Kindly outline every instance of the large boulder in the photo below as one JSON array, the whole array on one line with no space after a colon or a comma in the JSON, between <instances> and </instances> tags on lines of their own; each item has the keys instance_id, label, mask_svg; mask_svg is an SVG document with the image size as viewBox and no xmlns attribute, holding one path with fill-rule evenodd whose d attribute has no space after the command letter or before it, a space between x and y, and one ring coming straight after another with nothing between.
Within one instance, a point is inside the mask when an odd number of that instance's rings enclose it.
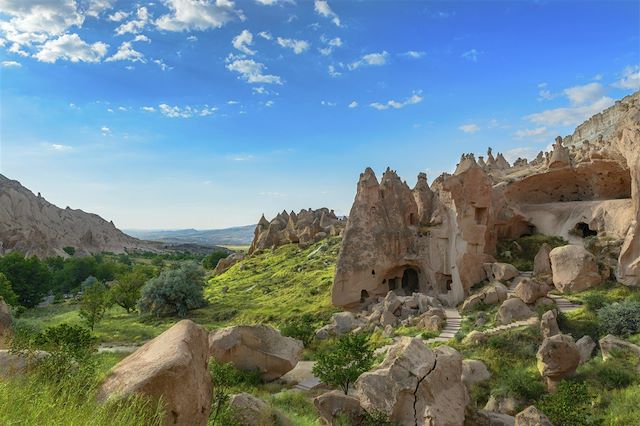
<instances>
[{"instance_id":1,"label":"large boulder","mask_svg":"<svg viewBox=\"0 0 640 426\"><path fill-rule=\"evenodd\" d=\"M535 312L525 303L520 298L511 298L506 300L505 300L499 308L496 317L496 322L501 325L509 324L516 321L525 320L535 315Z\"/></svg>"},{"instance_id":2,"label":"large boulder","mask_svg":"<svg viewBox=\"0 0 640 426\"><path fill-rule=\"evenodd\" d=\"M321 422L326 425L334 425L338 419L348 419L349 424L356 425L360 424L364 421L366 414L361 406L358 398L350 395L346 395L342 392L338 390L334 390L323 394L313 399L313 403L320 416Z\"/></svg>"},{"instance_id":3,"label":"large boulder","mask_svg":"<svg viewBox=\"0 0 640 426\"><path fill-rule=\"evenodd\" d=\"M519 273L519 272L512 264L496 262L491 265L491 274L495 280L502 281L507 281L512 279L516 277Z\"/></svg>"},{"instance_id":4,"label":"large boulder","mask_svg":"<svg viewBox=\"0 0 640 426\"><path fill-rule=\"evenodd\" d=\"M515 426L515 420L513 416L508 415L500 413L484 410L478 410L476 414L477 418L473 421L467 424L473 425L494 426Z\"/></svg>"},{"instance_id":5,"label":"large boulder","mask_svg":"<svg viewBox=\"0 0 640 426\"><path fill-rule=\"evenodd\" d=\"M553 426L547 417L538 409L534 406L529 406L524 410L519 413L515 417L515 426Z\"/></svg>"},{"instance_id":6,"label":"large boulder","mask_svg":"<svg viewBox=\"0 0 640 426\"><path fill-rule=\"evenodd\" d=\"M640 357L640 346L633 344L632 343L609 334L599 340L599 343L603 359L607 360L612 357L612 352L616 351L629 353L633 354L638 357Z\"/></svg>"},{"instance_id":7,"label":"large boulder","mask_svg":"<svg viewBox=\"0 0 640 426\"><path fill-rule=\"evenodd\" d=\"M462 379L463 383L469 387L474 384L483 382L488 380L491 378L491 374L484 363L482 361L470 359L464 359L462 365Z\"/></svg>"},{"instance_id":8,"label":"large boulder","mask_svg":"<svg viewBox=\"0 0 640 426\"><path fill-rule=\"evenodd\" d=\"M598 270L598 266L595 257L581 245L566 245L555 248L549 254L551 262L553 277L553 285L561 292L572 292L581 291L596 286L602 282L602 278Z\"/></svg>"},{"instance_id":9,"label":"large boulder","mask_svg":"<svg viewBox=\"0 0 640 426\"><path fill-rule=\"evenodd\" d=\"M487 337L485 333L476 330L473 330L463 339L462 343L467 344L473 345L477 345L485 343L487 339Z\"/></svg>"},{"instance_id":10,"label":"large boulder","mask_svg":"<svg viewBox=\"0 0 640 426\"><path fill-rule=\"evenodd\" d=\"M1 349L0 352L0 379L9 378L23 373L32 367L33 363L49 355L49 353L44 351L37 351L30 356L22 353L15 353L5 349Z\"/></svg>"},{"instance_id":11,"label":"large boulder","mask_svg":"<svg viewBox=\"0 0 640 426\"><path fill-rule=\"evenodd\" d=\"M229 406L236 421L241 426L293 426L291 422L279 411L274 409L263 400L245 392L233 395L229 400Z\"/></svg>"},{"instance_id":12,"label":"large boulder","mask_svg":"<svg viewBox=\"0 0 640 426\"><path fill-rule=\"evenodd\" d=\"M483 410L487 412L492 412L499 413L512 416L516 414L518 406L522 403L516 399L512 397L497 397L492 395L484 406Z\"/></svg>"},{"instance_id":13,"label":"large boulder","mask_svg":"<svg viewBox=\"0 0 640 426\"><path fill-rule=\"evenodd\" d=\"M544 339L537 353L537 366L540 373L546 380L549 390L554 391L558 381L574 374L579 364L580 356L573 339L570 335L558 334Z\"/></svg>"},{"instance_id":14,"label":"large boulder","mask_svg":"<svg viewBox=\"0 0 640 426\"><path fill-rule=\"evenodd\" d=\"M429 349L421 339L404 337L400 342L390 349L382 364L376 369L362 374L355 384L363 408L368 412L378 411L384 413L394 422L400 425L463 425L465 417L465 408L468 402L468 394L462 380L462 357L458 352L448 346L441 346L433 350Z\"/></svg>"},{"instance_id":15,"label":"large boulder","mask_svg":"<svg viewBox=\"0 0 640 426\"><path fill-rule=\"evenodd\" d=\"M596 344L593 340L589 335L586 335L576 341L576 346L580 355L580 364L584 363L591 359L591 356L596 346Z\"/></svg>"},{"instance_id":16,"label":"large boulder","mask_svg":"<svg viewBox=\"0 0 640 426\"><path fill-rule=\"evenodd\" d=\"M476 306L482 302L483 303L490 305L501 303L508 298L508 290L505 285L497 281L493 281L479 292L468 297L463 303L460 309L463 313L471 311Z\"/></svg>"},{"instance_id":17,"label":"large boulder","mask_svg":"<svg viewBox=\"0 0 640 426\"><path fill-rule=\"evenodd\" d=\"M528 304L532 304L542 297L546 296L548 289L546 285L536 280L526 277L521 279L520 280L514 290L515 296L519 298L523 301Z\"/></svg>"},{"instance_id":18,"label":"large boulder","mask_svg":"<svg viewBox=\"0 0 640 426\"><path fill-rule=\"evenodd\" d=\"M210 356L214 358L219 362L231 362L236 368L246 371L259 371L263 380L270 381L278 378L294 368L299 360L303 346L302 342L294 338L282 336L279 331L264 325L254 326L234 326L212 331L209 336L209 346Z\"/></svg>"},{"instance_id":19,"label":"large boulder","mask_svg":"<svg viewBox=\"0 0 640 426\"><path fill-rule=\"evenodd\" d=\"M533 270L534 276L547 275L552 274L552 269L551 265L550 258L551 247L546 243L542 244L542 245L534 258L534 268Z\"/></svg>"},{"instance_id":20,"label":"large boulder","mask_svg":"<svg viewBox=\"0 0 640 426\"><path fill-rule=\"evenodd\" d=\"M549 310L544 313L541 318L540 324L542 336L543 338L547 338L561 333L558 325L555 311Z\"/></svg>"},{"instance_id":21,"label":"large boulder","mask_svg":"<svg viewBox=\"0 0 640 426\"><path fill-rule=\"evenodd\" d=\"M234 265L239 262L245 258L245 254L241 252L237 252L219 260L214 270L214 275L219 275L225 272L229 269Z\"/></svg>"},{"instance_id":22,"label":"large boulder","mask_svg":"<svg viewBox=\"0 0 640 426\"><path fill-rule=\"evenodd\" d=\"M212 384L208 369L209 352L206 331L190 320L182 320L166 331L118 363L111 371L100 388L98 396L99 401L104 401L110 398L124 398L135 393L146 395L155 401L162 400L165 405L165 425L206 425L211 406Z\"/></svg>"}]
</instances>

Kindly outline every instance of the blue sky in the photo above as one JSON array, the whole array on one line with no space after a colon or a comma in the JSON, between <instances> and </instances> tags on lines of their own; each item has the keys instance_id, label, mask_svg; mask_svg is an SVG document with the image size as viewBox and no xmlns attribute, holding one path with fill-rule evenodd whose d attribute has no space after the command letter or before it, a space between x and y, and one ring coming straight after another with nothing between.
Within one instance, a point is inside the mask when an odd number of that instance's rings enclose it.
<instances>
[{"instance_id":1,"label":"blue sky","mask_svg":"<svg viewBox=\"0 0 640 426\"><path fill-rule=\"evenodd\" d=\"M511 159L536 153L615 100L640 89L640 3L636 1L536 1L462 2L394 1L160 0L155 2L104 0L0 0L0 172L60 205L98 213L122 228L214 228L255 223L262 212L271 218L277 211L326 206L346 215L351 207L359 174L369 165L379 174L389 165L412 185L419 171L427 171L430 181L444 171L452 171L462 152L483 153L489 145Z\"/></svg>"}]
</instances>

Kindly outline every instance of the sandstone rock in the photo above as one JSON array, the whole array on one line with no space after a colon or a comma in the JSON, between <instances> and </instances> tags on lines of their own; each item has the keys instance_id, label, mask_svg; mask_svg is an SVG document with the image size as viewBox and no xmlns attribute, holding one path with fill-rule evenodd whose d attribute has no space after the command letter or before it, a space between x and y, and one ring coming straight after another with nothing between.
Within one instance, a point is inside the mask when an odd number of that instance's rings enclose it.
<instances>
[{"instance_id":1,"label":"sandstone rock","mask_svg":"<svg viewBox=\"0 0 640 426\"><path fill-rule=\"evenodd\" d=\"M475 331L471 331L463 340L463 343L468 343L473 345L477 345L485 343L487 339L487 336L482 332L474 330Z\"/></svg>"},{"instance_id":2,"label":"sandstone rock","mask_svg":"<svg viewBox=\"0 0 640 426\"><path fill-rule=\"evenodd\" d=\"M479 293L470 296L465 300L460 309L463 313L471 311L475 307L481 302L489 305L501 303L507 299L508 291L506 287L501 283L497 281L493 281L493 282L481 289Z\"/></svg>"},{"instance_id":3,"label":"sandstone rock","mask_svg":"<svg viewBox=\"0 0 640 426\"><path fill-rule=\"evenodd\" d=\"M565 245L567 246L557 247L550 252L550 256L553 274L553 285L561 292L570 291L574 292L584 290L595 286L601 283L602 279L599 273L595 257L582 246L574 245Z\"/></svg>"},{"instance_id":4,"label":"sandstone rock","mask_svg":"<svg viewBox=\"0 0 640 426\"><path fill-rule=\"evenodd\" d=\"M557 318L555 312L550 310L544 313L541 318L540 326L543 339L559 334L560 334L560 330L557 322Z\"/></svg>"},{"instance_id":5,"label":"sandstone rock","mask_svg":"<svg viewBox=\"0 0 640 426\"><path fill-rule=\"evenodd\" d=\"M394 291L389 291L386 296L383 303L383 310L390 313L394 314L402 305L402 301L399 299Z\"/></svg>"},{"instance_id":6,"label":"sandstone rock","mask_svg":"<svg viewBox=\"0 0 640 426\"><path fill-rule=\"evenodd\" d=\"M229 406L233 412L234 418L238 421L241 426L293 426L293 424L280 412L271 408L265 401L250 394L242 392L238 394L232 395L229 401Z\"/></svg>"},{"instance_id":7,"label":"sandstone rock","mask_svg":"<svg viewBox=\"0 0 640 426\"><path fill-rule=\"evenodd\" d=\"M358 321L353 313L349 312L341 312L333 315L332 320L334 327L333 327L336 336L340 336L349 332L362 325L361 321Z\"/></svg>"},{"instance_id":8,"label":"sandstone rock","mask_svg":"<svg viewBox=\"0 0 640 426\"><path fill-rule=\"evenodd\" d=\"M549 255L551 251L551 247L547 243L543 243L539 250L534 258L534 268L533 272L535 276L540 275L544 275L551 274L552 272L551 264Z\"/></svg>"},{"instance_id":9,"label":"sandstone rock","mask_svg":"<svg viewBox=\"0 0 640 426\"><path fill-rule=\"evenodd\" d=\"M479 410L478 415L481 420L474 422L479 425L496 426L515 426L515 418L509 415L483 410Z\"/></svg>"},{"instance_id":10,"label":"sandstone rock","mask_svg":"<svg viewBox=\"0 0 640 426\"><path fill-rule=\"evenodd\" d=\"M214 269L214 274L219 275L225 272L229 269L234 265L244 259L245 257L244 253L240 252L237 252L219 260L218 263Z\"/></svg>"},{"instance_id":11,"label":"sandstone rock","mask_svg":"<svg viewBox=\"0 0 640 426\"><path fill-rule=\"evenodd\" d=\"M394 315L388 311L384 311L381 316L380 321L380 325L384 327L389 326L393 327L396 326L398 321L395 315Z\"/></svg>"},{"instance_id":12,"label":"sandstone rock","mask_svg":"<svg viewBox=\"0 0 640 426\"><path fill-rule=\"evenodd\" d=\"M640 346L633 344L632 343L609 334L599 340L599 344L604 361L612 357L612 351L617 351L635 354L635 356L640 357Z\"/></svg>"},{"instance_id":13,"label":"sandstone rock","mask_svg":"<svg viewBox=\"0 0 640 426\"><path fill-rule=\"evenodd\" d=\"M529 278L522 278L514 289L514 294L524 302L528 304L532 304L536 302L539 298L544 297L547 293L547 286Z\"/></svg>"},{"instance_id":14,"label":"sandstone rock","mask_svg":"<svg viewBox=\"0 0 640 426\"><path fill-rule=\"evenodd\" d=\"M430 331L438 331L442 328L444 324L444 320L440 317L436 315L430 315L428 311L420 317L416 325L419 328L424 329Z\"/></svg>"},{"instance_id":15,"label":"sandstone rock","mask_svg":"<svg viewBox=\"0 0 640 426\"><path fill-rule=\"evenodd\" d=\"M276 330L263 324L254 326L234 326L212 331L209 336L209 354L219 362L231 362L238 369L248 371L259 371L263 380L268 381L278 378L295 367L299 360L303 345L301 341L288 337L283 336Z\"/></svg>"},{"instance_id":16,"label":"sandstone rock","mask_svg":"<svg viewBox=\"0 0 640 426\"><path fill-rule=\"evenodd\" d=\"M469 387L474 384L483 382L488 380L491 378L491 374L488 370L486 366L482 361L469 359L465 359L462 363L462 379L463 383Z\"/></svg>"},{"instance_id":17,"label":"sandstone rock","mask_svg":"<svg viewBox=\"0 0 640 426\"><path fill-rule=\"evenodd\" d=\"M511 298L503 302L496 315L496 322L501 325L508 324L512 322L523 320L527 319L535 315L535 312L528 307L520 298Z\"/></svg>"},{"instance_id":18,"label":"sandstone rock","mask_svg":"<svg viewBox=\"0 0 640 426\"><path fill-rule=\"evenodd\" d=\"M580 355L571 336L562 334L557 334L544 340L537 353L537 366L540 373L547 381L548 388L553 392L558 381L566 377L573 375L580 361Z\"/></svg>"},{"instance_id":19,"label":"sandstone rock","mask_svg":"<svg viewBox=\"0 0 640 426\"><path fill-rule=\"evenodd\" d=\"M589 335L586 335L576 341L576 347L580 355L580 364L584 363L590 360L593 352L596 346L596 344L593 340Z\"/></svg>"},{"instance_id":20,"label":"sandstone rock","mask_svg":"<svg viewBox=\"0 0 640 426\"><path fill-rule=\"evenodd\" d=\"M516 277L519 273L517 269L513 265L506 263L501 263L497 262L493 264L491 270L494 279L500 281L507 281L512 279Z\"/></svg>"},{"instance_id":21,"label":"sandstone rock","mask_svg":"<svg viewBox=\"0 0 640 426\"><path fill-rule=\"evenodd\" d=\"M517 407L521 404L514 398L510 397L499 397L491 396L488 401L484 408L485 411L494 412L509 415L515 415L517 411Z\"/></svg>"},{"instance_id":22,"label":"sandstone rock","mask_svg":"<svg viewBox=\"0 0 640 426\"><path fill-rule=\"evenodd\" d=\"M338 417L349 419L349 424L356 425L360 424L365 419L365 412L361 407L359 399L353 396L347 395L340 391L335 390L323 394L313 399L313 402L320 416L322 423L326 425L334 425Z\"/></svg>"},{"instance_id":23,"label":"sandstone rock","mask_svg":"<svg viewBox=\"0 0 640 426\"><path fill-rule=\"evenodd\" d=\"M361 374L355 385L363 408L368 411L379 411L389 416L391 420L401 425L463 425L466 407L468 400L467 390L461 380L462 366L462 358L458 352L448 346L440 346L433 351L428 348L421 339L404 337L389 351L384 361L377 369Z\"/></svg>"},{"instance_id":24,"label":"sandstone rock","mask_svg":"<svg viewBox=\"0 0 640 426\"><path fill-rule=\"evenodd\" d=\"M19 353L13 353L7 349L0 349L0 379L10 378L23 373L33 366L34 363L50 354L44 351L36 351L31 357L25 354Z\"/></svg>"},{"instance_id":25,"label":"sandstone rock","mask_svg":"<svg viewBox=\"0 0 640 426\"><path fill-rule=\"evenodd\" d=\"M519 413L515 416L515 426L553 426L552 424L544 414L534 406L529 406L524 410Z\"/></svg>"},{"instance_id":26,"label":"sandstone rock","mask_svg":"<svg viewBox=\"0 0 640 426\"><path fill-rule=\"evenodd\" d=\"M99 392L98 399L103 402L109 398L121 398L136 393L146 395L157 401L162 398L166 408L165 425L206 425L211 406L212 386L211 379L207 368L209 355L206 331L189 320L182 320L156 338L148 342L135 352L118 363L111 371L101 386Z\"/></svg>"}]
</instances>

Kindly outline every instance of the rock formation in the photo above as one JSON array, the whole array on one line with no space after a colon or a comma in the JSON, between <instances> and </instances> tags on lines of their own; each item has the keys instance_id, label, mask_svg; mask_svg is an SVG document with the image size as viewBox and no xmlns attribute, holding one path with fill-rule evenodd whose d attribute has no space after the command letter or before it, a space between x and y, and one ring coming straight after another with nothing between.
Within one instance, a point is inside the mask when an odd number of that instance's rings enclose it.
<instances>
[{"instance_id":1,"label":"rock formation","mask_svg":"<svg viewBox=\"0 0 640 426\"><path fill-rule=\"evenodd\" d=\"M116 228L112 222L108 222L97 215L69 208L61 209L45 200L39 193L37 196L17 182L0 175L0 254L16 251L29 255L44 257L51 256L68 256L62 248L73 247L78 254L83 254L104 252L123 253L128 250L137 250L156 251L151 244L126 235Z\"/></svg>"},{"instance_id":2,"label":"rock formation","mask_svg":"<svg viewBox=\"0 0 640 426\"><path fill-rule=\"evenodd\" d=\"M356 425L363 424L365 417L365 410L361 407L359 399L353 396L347 395L337 389L320 395L313 400L314 405L320 416L322 424L327 425L334 425L338 419L348 419L349 424Z\"/></svg>"},{"instance_id":3,"label":"rock formation","mask_svg":"<svg viewBox=\"0 0 640 426\"><path fill-rule=\"evenodd\" d=\"M299 360L303 347L302 341L283 336L276 330L266 325L257 325L255 326L233 326L213 331L209 336L209 345L210 355L219 362L232 362L237 369L248 371L259 371L263 380L268 381L276 379L293 369Z\"/></svg>"},{"instance_id":4,"label":"rock formation","mask_svg":"<svg viewBox=\"0 0 640 426\"><path fill-rule=\"evenodd\" d=\"M270 221L267 221L263 214L257 225L254 234L254 238L248 253L251 254L256 251L279 246L290 243L297 243L303 246L307 246L329 236L340 235L346 224L345 220L337 217L333 211L326 208L303 210L297 213L283 211Z\"/></svg>"},{"instance_id":5,"label":"rock formation","mask_svg":"<svg viewBox=\"0 0 640 426\"><path fill-rule=\"evenodd\" d=\"M550 253L553 281L554 286L561 292L584 290L600 284L602 280L595 257L582 246L576 245L567 245L553 249Z\"/></svg>"},{"instance_id":6,"label":"rock formation","mask_svg":"<svg viewBox=\"0 0 640 426\"><path fill-rule=\"evenodd\" d=\"M558 381L575 373L580 361L580 354L577 349L573 339L570 335L560 334L555 335L544 339L537 353L537 366L540 373L547 381L547 385L550 391L554 391Z\"/></svg>"},{"instance_id":7,"label":"rock formation","mask_svg":"<svg viewBox=\"0 0 640 426\"><path fill-rule=\"evenodd\" d=\"M124 398L133 393L143 394L157 401L161 398L165 406L165 425L206 425L211 406L212 384L208 369L209 352L206 331L190 320L182 320L160 335L147 343L135 352L118 363L111 371L100 388L98 399L104 401L110 398Z\"/></svg>"}]
</instances>

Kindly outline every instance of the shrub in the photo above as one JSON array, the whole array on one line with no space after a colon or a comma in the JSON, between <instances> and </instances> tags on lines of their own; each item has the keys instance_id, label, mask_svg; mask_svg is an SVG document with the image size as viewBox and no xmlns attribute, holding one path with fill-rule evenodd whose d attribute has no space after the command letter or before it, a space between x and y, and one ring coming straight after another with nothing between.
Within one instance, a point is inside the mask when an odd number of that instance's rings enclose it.
<instances>
[{"instance_id":1,"label":"shrub","mask_svg":"<svg viewBox=\"0 0 640 426\"><path fill-rule=\"evenodd\" d=\"M499 397L514 397L514 398L528 401L538 399L545 391L545 387L539 375L529 370L522 368L509 368L501 371L497 388L493 388L492 395Z\"/></svg>"},{"instance_id":2,"label":"shrub","mask_svg":"<svg viewBox=\"0 0 640 426\"><path fill-rule=\"evenodd\" d=\"M557 391L552 394L545 395L536 406L544 413L555 426L580 426L592 424L590 417L592 396L591 398L586 384L567 381L563 381L558 384Z\"/></svg>"},{"instance_id":3,"label":"shrub","mask_svg":"<svg viewBox=\"0 0 640 426\"><path fill-rule=\"evenodd\" d=\"M612 392L609 406L605 413L604 420L604 425L621 426L637 424L638 419L640 419L640 385L636 385L630 387Z\"/></svg>"},{"instance_id":4,"label":"shrub","mask_svg":"<svg viewBox=\"0 0 640 426\"><path fill-rule=\"evenodd\" d=\"M625 301L618 303L614 303L598 310L598 316L602 329L607 333L622 337L626 337L632 334L640 332L640 302L632 301Z\"/></svg>"},{"instance_id":5,"label":"shrub","mask_svg":"<svg viewBox=\"0 0 640 426\"><path fill-rule=\"evenodd\" d=\"M370 345L368 335L364 333L350 333L340 337L332 348L324 352L317 354L316 363L313 368L313 373L323 382L332 386L339 386L345 394L348 394L349 386L363 373L369 370L373 364L374 358L373 350Z\"/></svg>"},{"instance_id":6,"label":"shrub","mask_svg":"<svg viewBox=\"0 0 640 426\"><path fill-rule=\"evenodd\" d=\"M528 271L533 269L533 261L541 246L545 243L549 244L553 248L568 244L568 242L560 237L541 234L534 234L521 237L517 239L502 240L498 242L497 249L497 260L501 262L506 262L511 264L521 271Z\"/></svg>"},{"instance_id":7,"label":"shrub","mask_svg":"<svg viewBox=\"0 0 640 426\"><path fill-rule=\"evenodd\" d=\"M125 309L128 313L134 310L140 297L140 292L146 281L153 277L153 270L149 267L145 267L141 265L137 265L130 271L122 274L118 276L117 280L110 289L111 298L113 302Z\"/></svg>"},{"instance_id":8,"label":"shrub","mask_svg":"<svg viewBox=\"0 0 640 426\"><path fill-rule=\"evenodd\" d=\"M307 313L297 317L291 318L279 327L282 335L294 338L302 341L305 347L309 347L315 336L315 319L313 315Z\"/></svg>"},{"instance_id":9,"label":"shrub","mask_svg":"<svg viewBox=\"0 0 640 426\"><path fill-rule=\"evenodd\" d=\"M70 256L74 256L76 252L76 251L75 247L69 246L67 246L63 248L63 251L69 255Z\"/></svg>"},{"instance_id":10,"label":"shrub","mask_svg":"<svg viewBox=\"0 0 640 426\"><path fill-rule=\"evenodd\" d=\"M204 270L194 262L187 262L176 270L165 270L159 276L148 281L141 291L141 297L138 303L138 308L141 313L149 313L157 316L175 313L183 318L189 310L204 306L203 291Z\"/></svg>"},{"instance_id":11,"label":"shrub","mask_svg":"<svg viewBox=\"0 0 640 426\"><path fill-rule=\"evenodd\" d=\"M213 388L212 405L212 410L210 416L210 424L214 425L229 426L235 424L234 416L228 405L230 394L232 388L241 385L257 386L261 381L259 372L244 372L237 369L230 363L221 363L211 359L208 366L212 379Z\"/></svg>"},{"instance_id":12,"label":"shrub","mask_svg":"<svg viewBox=\"0 0 640 426\"><path fill-rule=\"evenodd\" d=\"M11 305L15 305L17 301L18 297L13 290L11 284L7 278L4 274L0 272L0 299L4 300L7 304Z\"/></svg>"},{"instance_id":13,"label":"shrub","mask_svg":"<svg viewBox=\"0 0 640 426\"><path fill-rule=\"evenodd\" d=\"M110 304L109 293L105 285L97 280L95 277L89 277L82 284L83 293L80 302L80 308L79 315L84 319L92 331L96 323L100 321L103 317Z\"/></svg>"},{"instance_id":14,"label":"shrub","mask_svg":"<svg viewBox=\"0 0 640 426\"><path fill-rule=\"evenodd\" d=\"M602 308L609 303L608 299L604 294L597 292L593 293L586 294L583 298L584 304L586 308L590 311L595 312Z\"/></svg>"}]
</instances>

